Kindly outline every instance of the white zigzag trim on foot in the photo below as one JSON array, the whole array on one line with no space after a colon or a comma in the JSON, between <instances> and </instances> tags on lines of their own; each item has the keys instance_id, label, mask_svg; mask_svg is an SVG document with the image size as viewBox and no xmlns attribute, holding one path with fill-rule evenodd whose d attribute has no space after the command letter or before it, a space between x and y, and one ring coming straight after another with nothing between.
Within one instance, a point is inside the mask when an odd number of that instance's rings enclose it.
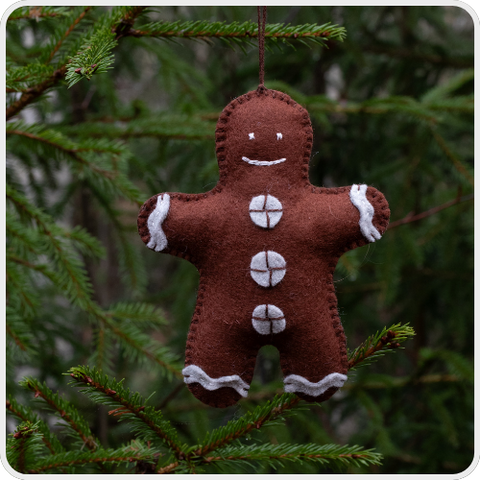
<instances>
[{"instance_id":1,"label":"white zigzag trim on foot","mask_svg":"<svg viewBox=\"0 0 480 480\"><path fill-rule=\"evenodd\" d=\"M317 383L313 383L298 375L292 374L284 378L284 391L293 393L298 392L306 394L310 396L316 397L321 395L331 387L335 387L339 388L343 386L348 377L342 374L334 372L328 375L318 382Z\"/></svg>"},{"instance_id":2,"label":"white zigzag trim on foot","mask_svg":"<svg viewBox=\"0 0 480 480\"><path fill-rule=\"evenodd\" d=\"M188 384L193 383L199 383L206 389L212 391L224 387L229 387L234 389L243 397L247 397L248 393L249 385L241 379L238 375L224 376L213 379L199 367L195 365L189 365L182 370L182 374L184 375L184 382Z\"/></svg>"},{"instance_id":3,"label":"white zigzag trim on foot","mask_svg":"<svg viewBox=\"0 0 480 480\"><path fill-rule=\"evenodd\" d=\"M366 197L367 185L359 185L353 184L350 193L350 197L352 204L360 211L360 216L359 225L362 233L366 239L372 242L381 238L381 235L375 227L372 222L375 211L373 207Z\"/></svg>"},{"instance_id":4,"label":"white zigzag trim on foot","mask_svg":"<svg viewBox=\"0 0 480 480\"><path fill-rule=\"evenodd\" d=\"M155 210L150 215L148 219L147 224L151 238L147 245L147 247L156 251L159 252L163 250L167 247L168 243L166 236L162 229L162 224L168 214L170 205L170 196L167 194L157 196L157 204Z\"/></svg>"}]
</instances>

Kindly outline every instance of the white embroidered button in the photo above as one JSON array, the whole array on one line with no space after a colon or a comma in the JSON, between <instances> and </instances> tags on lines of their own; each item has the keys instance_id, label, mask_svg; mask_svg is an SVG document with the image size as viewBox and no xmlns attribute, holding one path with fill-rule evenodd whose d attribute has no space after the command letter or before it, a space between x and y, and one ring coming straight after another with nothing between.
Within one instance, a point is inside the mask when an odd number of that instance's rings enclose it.
<instances>
[{"instance_id":1,"label":"white embroidered button","mask_svg":"<svg viewBox=\"0 0 480 480\"><path fill-rule=\"evenodd\" d=\"M283 278L286 272L286 260L279 254L272 251L265 251L257 253L252 259L250 267L252 278L261 286L268 287L277 285Z\"/></svg>"},{"instance_id":2,"label":"white embroidered button","mask_svg":"<svg viewBox=\"0 0 480 480\"><path fill-rule=\"evenodd\" d=\"M273 305L259 305L254 310L252 314L252 324L254 329L260 334L265 335L279 333L285 329L286 323L283 312L277 307Z\"/></svg>"},{"instance_id":3,"label":"white embroidered button","mask_svg":"<svg viewBox=\"0 0 480 480\"><path fill-rule=\"evenodd\" d=\"M249 209L251 220L258 226L270 229L275 227L280 220L283 214L282 205L278 199L268 194L266 196L262 195L252 198Z\"/></svg>"}]
</instances>

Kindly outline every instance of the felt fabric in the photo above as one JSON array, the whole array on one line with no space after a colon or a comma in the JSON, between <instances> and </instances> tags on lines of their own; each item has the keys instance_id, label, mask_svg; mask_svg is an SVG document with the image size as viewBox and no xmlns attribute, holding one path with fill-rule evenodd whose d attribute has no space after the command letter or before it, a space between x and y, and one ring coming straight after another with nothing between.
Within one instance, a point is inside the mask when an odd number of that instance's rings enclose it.
<instances>
[{"instance_id":1,"label":"felt fabric","mask_svg":"<svg viewBox=\"0 0 480 480\"><path fill-rule=\"evenodd\" d=\"M262 87L233 100L220 115L216 131L216 151L220 172L219 182L211 191L201 194L170 193L170 209L161 226L169 243L161 252L183 258L195 265L200 274L197 302L187 341L185 365L198 367L211 379L201 380L201 375L188 377L188 388L198 399L212 406L227 407L243 397L235 388L214 380L237 375L247 386L251 383L258 351L265 344L272 344L279 350L281 367L285 378L295 375L310 383L289 380L289 388L307 401L324 401L338 390L339 383L324 379L346 376L348 368L346 340L337 310L333 274L339 258L345 252L369 243L360 226L360 211L349 196L353 187L327 188L312 186L308 179L308 168L313 138L311 123L307 111L285 94ZM282 219L272 228L259 227L252 219L250 209L252 198L271 195L282 204ZM252 322L252 314L259 305L273 305L284 314L285 328L277 333L265 334L256 330ZM269 252L278 254L286 263L282 279L274 285L269 280L265 287L255 280L250 266L256 256L271 267ZM376 188L368 187L362 192L373 209L371 223L380 235L386 231L390 213L386 199ZM145 202L138 216L138 232L148 247L151 237L147 221L157 205L157 195ZM244 161L243 157L261 162L274 162L282 158L282 163L253 164ZM317 396L319 390L304 385L319 384L329 387ZM208 385L218 386L217 390L209 390Z\"/></svg>"},{"instance_id":2,"label":"felt fabric","mask_svg":"<svg viewBox=\"0 0 480 480\"><path fill-rule=\"evenodd\" d=\"M250 159L244 156L243 155L242 160L250 164L260 166L267 166L274 165L285 162L287 158L282 158L280 159L267 161L261 160L254 160Z\"/></svg>"},{"instance_id":3,"label":"felt fabric","mask_svg":"<svg viewBox=\"0 0 480 480\"><path fill-rule=\"evenodd\" d=\"M259 333L264 335L279 333L285 329L286 323L285 317L282 311L274 305L270 305L260 305L255 308L252 314L252 324L254 329Z\"/></svg>"},{"instance_id":4,"label":"felt fabric","mask_svg":"<svg viewBox=\"0 0 480 480\"><path fill-rule=\"evenodd\" d=\"M249 209L250 217L255 224L263 228L274 228L280 220L283 214L281 202L276 198L270 195L261 195L253 198L250 203Z\"/></svg>"},{"instance_id":5,"label":"felt fabric","mask_svg":"<svg viewBox=\"0 0 480 480\"><path fill-rule=\"evenodd\" d=\"M312 397L317 397L325 393L329 388L341 388L347 379L347 376L335 372L328 375L318 382L317 383L313 383L298 375L293 374L284 378L285 392L301 392Z\"/></svg>"},{"instance_id":6,"label":"felt fabric","mask_svg":"<svg viewBox=\"0 0 480 480\"><path fill-rule=\"evenodd\" d=\"M182 373L184 376L185 383L189 384L194 383L199 383L204 388L211 391L224 387L230 387L237 391L241 396L246 397L248 394L249 385L244 382L238 375L225 376L213 379L208 376L201 368L195 365L190 365L183 369Z\"/></svg>"},{"instance_id":7,"label":"felt fabric","mask_svg":"<svg viewBox=\"0 0 480 480\"><path fill-rule=\"evenodd\" d=\"M159 252L166 248L168 244L168 241L162 229L162 224L168 213L170 205L170 196L167 194L157 196L157 203L155 209L148 218L147 224L150 235L150 239L147 245L147 247L156 251Z\"/></svg>"},{"instance_id":8,"label":"felt fabric","mask_svg":"<svg viewBox=\"0 0 480 480\"><path fill-rule=\"evenodd\" d=\"M381 235L372 223L374 213L374 209L366 197L367 185L363 184L364 185L352 185L350 192L350 198L353 204L358 208L360 215L359 223L360 229L365 238L371 242L381 238Z\"/></svg>"},{"instance_id":9,"label":"felt fabric","mask_svg":"<svg viewBox=\"0 0 480 480\"><path fill-rule=\"evenodd\" d=\"M278 284L283 278L286 272L286 261L278 252L269 251L257 253L251 260L250 269L251 275L255 282L264 287L272 287Z\"/></svg>"}]
</instances>

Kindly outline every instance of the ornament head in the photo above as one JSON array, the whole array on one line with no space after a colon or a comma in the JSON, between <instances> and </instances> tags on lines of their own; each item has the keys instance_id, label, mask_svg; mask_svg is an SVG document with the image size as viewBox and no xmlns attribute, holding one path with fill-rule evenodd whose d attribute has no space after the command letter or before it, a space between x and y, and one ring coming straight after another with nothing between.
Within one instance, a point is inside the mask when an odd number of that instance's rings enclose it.
<instances>
[{"instance_id":1,"label":"ornament head","mask_svg":"<svg viewBox=\"0 0 480 480\"><path fill-rule=\"evenodd\" d=\"M286 94L260 86L256 91L251 91L229 103L223 111L218 121L216 131L216 150L220 171L220 179L223 184L230 183L230 176L238 184L244 181L254 187L260 182L265 186L265 180L276 182L287 182L290 186L297 182L308 183L308 164L311 152L313 137L311 122L307 111L295 102Z\"/></svg>"}]
</instances>

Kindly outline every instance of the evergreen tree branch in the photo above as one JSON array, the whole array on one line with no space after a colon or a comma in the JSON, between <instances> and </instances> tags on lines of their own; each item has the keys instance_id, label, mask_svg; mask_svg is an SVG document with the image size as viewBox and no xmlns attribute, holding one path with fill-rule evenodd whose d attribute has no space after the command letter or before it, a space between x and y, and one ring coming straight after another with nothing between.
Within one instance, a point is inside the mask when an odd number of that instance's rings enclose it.
<instances>
[{"instance_id":1,"label":"evergreen tree branch","mask_svg":"<svg viewBox=\"0 0 480 480\"><path fill-rule=\"evenodd\" d=\"M147 335L143 334L131 324L113 324L106 316L102 316L103 323L124 343L131 347L142 356L159 365L169 373L183 380L183 376L180 370L176 365L171 363L173 360L167 349L163 348L157 348L157 352L151 350L155 349L150 339Z\"/></svg>"},{"instance_id":2,"label":"evergreen tree branch","mask_svg":"<svg viewBox=\"0 0 480 480\"><path fill-rule=\"evenodd\" d=\"M412 49L392 48L380 45L365 45L361 48L366 52L370 52L389 56L393 58L400 58L404 59L407 58L411 60L454 67L455 68L468 68L472 66L472 58L468 57L461 58L453 57L448 57L444 55L427 54L413 51Z\"/></svg>"},{"instance_id":3,"label":"evergreen tree branch","mask_svg":"<svg viewBox=\"0 0 480 480\"><path fill-rule=\"evenodd\" d=\"M14 398L10 397L6 402L7 411L12 415L18 418L22 422L29 422L33 424L36 424L39 431L42 435L42 440L51 453L54 454L65 451L63 447L56 436L51 432L47 424L38 418L38 416L31 411L31 409L19 404Z\"/></svg>"},{"instance_id":4,"label":"evergreen tree branch","mask_svg":"<svg viewBox=\"0 0 480 480\"><path fill-rule=\"evenodd\" d=\"M77 465L85 465L95 463L105 464L108 463L118 464L123 463L134 463L141 461L151 463L155 462L155 455L150 449L140 445L135 441L130 445L116 449L99 449L94 452L82 452L72 451L54 455L41 460L36 463L27 472L31 474L36 474L65 467L69 467Z\"/></svg>"},{"instance_id":5,"label":"evergreen tree branch","mask_svg":"<svg viewBox=\"0 0 480 480\"><path fill-rule=\"evenodd\" d=\"M63 43L66 39L80 22L92 7L87 6L84 10L73 22L70 26L65 33L62 38L60 38L50 54L49 58L47 59L46 64L50 63L54 56L60 48Z\"/></svg>"},{"instance_id":6,"label":"evergreen tree branch","mask_svg":"<svg viewBox=\"0 0 480 480\"><path fill-rule=\"evenodd\" d=\"M471 194L460 197L458 197L443 204L432 208L428 210L418 214L414 215L411 213L402 219L393 222L388 225L388 231L399 226L420 220L426 218L454 205L465 202L474 200L474 194Z\"/></svg>"},{"instance_id":7,"label":"evergreen tree branch","mask_svg":"<svg viewBox=\"0 0 480 480\"><path fill-rule=\"evenodd\" d=\"M258 37L258 26L256 22L249 21L240 24L236 22L229 24L222 22L193 21L179 22L158 22L142 26L141 29L129 29L124 35L139 37L172 38L196 38L200 39L221 38L227 40L249 39ZM294 40L302 41L307 40L324 45L326 39L343 41L346 35L345 28L334 25L326 24L319 26L315 24L309 24L297 26L278 24L266 24L265 29L265 39L289 41Z\"/></svg>"},{"instance_id":8,"label":"evergreen tree branch","mask_svg":"<svg viewBox=\"0 0 480 480\"><path fill-rule=\"evenodd\" d=\"M205 457L202 463L227 462L267 461L273 467L280 465L282 466L284 461L309 461L316 462L323 464L333 463L358 466L377 465L381 464L382 455L370 450L365 450L358 446L350 446L307 444L298 445L286 444L267 444L258 445L238 445L231 446L218 450L214 456Z\"/></svg>"},{"instance_id":9,"label":"evergreen tree branch","mask_svg":"<svg viewBox=\"0 0 480 480\"><path fill-rule=\"evenodd\" d=\"M259 429L263 426L271 423L276 419L285 414L300 402L300 398L293 394L286 393L276 397L262 406L257 407L254 411L248 413L239 419L228 422L226 425L209 433L200 447L195 449L190 455L193 456L204 456L210 452L219 448L247 434L255 429Z\"/></svg>"},{"instance_id":10,"label":"evergreen tree branch","mask_svg":"<svg viewBox=\"0 0 480 480\"><path fill-rule=\"evenodd\" d=\"M41 96L44 92L53 87L61 80L64 79L67 71L68 64L65 64L54 71L52 75L39 84L32 87L22 94L20 98L7 107L6 112L6 120L8 120L12 117L20 112L21 110ZM116 40L123 36L122 32L126 25L129 29L134 21L142 12L145 7L131 7L112 29L116 32L115 39Z\"/></svg>"},{"instance_id":11,"label":"evergreen tree branch","mask_svg":"<svg viewBox=\"0 0 480 480\"><path fill-rule=\"evenodd\" d=\"M14 434L13 433L14 444L9 447L15 451L14 455L10 455L16 460L9 459L9 463L13 464L14 468L21 473L25 473L25 459L28 441L36 432L35 426L29 422L25 422L18 426Z\"/></svg>"},{"instance_id":12,"label":"evergreen tree branch","mask_svg":"<svg viewBox=\"0 0 480 480\"><path fill-rule=\"evenodd\" d=\"M447 144L444 138L438 133L437 129L431 127L430 129L433 136L436 141L449 160L451 160L454 166L468 181L473 187L474 181L473 177L467 169L467 168L463 163Z\"/></svg>"},{"instance_id":13,"label":"evergreen tree branch","mask_svg":"<svg viewBox=\"0 0 480 480\"><path fill-rule=\"evenodd\" d=\"M64 65L54 71L52 75L39 84L35 86L28 88L27 91L23 92L20 98L7 107L6 112L6 120L8 121L12 117L17 114L27 106L41 96L44 92L57 84L60 80L64 78L67 67L68 66Z\"/></svg>"},{"instance_id":14,"label":"evergreen tree branch","mask_svg":"<svg viewBox=\"0 0 480 480\"><path fill-rule=\"evenodd\" d=\"M23 259L13 256L13 260L18 259L18 262L27 267L39 271L60 287L67 295L71 302L78 305L84 310L110 330L122 343L134 351L141 358L145 358L161 366L166 372L179 378L183 378L173 356L168 349L160 346L147 335L143 333L133 325L126 322L116 322L112 321L112 315L129 316L140 306L123 308L118 307L109 313L105 313L102 309L91 297L91 284L85 271L80 266L77 259L70 254L57 236L62 233L57 226L52 223L47 215L29 204L28 200L7 185L7 197L37 222L44 232L58 260L58 265L63 269L63 275L59 276L43 265L35 265ZM130 356L135 356L130 350ZM148 307L142 307L143 311Z\"/></svg>"},{"instance_id":15,"label":"evergreen tree branch","mask_svg":"<svg viewBox=\"0 0 480 480\"><path fill-rule=\"evenodd\" d=\"M9 336L13 339L15 343L21 350L26 352L28 349L25 344L21 341L19 337L14 333L7 322L6 327L6 331Z\"/></svg>"},{"instance_id":16,"label":"evergreen tree branch","mask_svg":"<svg viewBox=\"0 0 480 480\"><path fill-rule=\"evenodd\" d=\"M156 473L159 474L165 474L173 472L176 468L180 466L180 462L176 461L178 462L173 462L170 464L157 470Z\"/></svg>"},{"instance_id":17,"label":"evergreen tree branch","mask_svg":"<svg viewBox=\"0 0 480 480\"><path fill-rule=\"evenodd\" d=\"M91 172L109 183L108 184L127 198L135 202L140 206L139 193L135 186L130 182L126 176L116 165L116 155L121 157L127 154L125 148L117 142L113 144L111 141L99 140L92 141L87 139L84 143L76 144L56 131L50 130L42 130L35 126L28 127L30 131L13 128L11 124L7 130L7 135L15 135L27 138L33 141L38 142L65 155L73 160L82 167L88 167L86 173ZM108 155L108 168L102 168L102 165L107 166L105 161L101 162L101 158L97 157L88 158L92 153L96 153Z\"/></svg>"},{"instance_id":18,"label":"evergreen tree branch","mask_svg":"<svg viewBox=\"0 0 480 480\"><path fill-rule=\"evenodd\" d=\"M16 10L8 17L7 22L18 20L26 19L30 19L37 20L41 18L53 18L66 15L66 9L61 7L56 7L54 12L51 7L42 6L40 7L36 6L34 7L23 7Z\"/></svg>"},{"instance_id":19,"label":"evergreen tree branch","mask_svg":"<svg viewBox=\"0 0 480 480\"><path fill-rule=\"evenodd\" d=\"M49 407L59 415L80 438L85 446L91 451L95 451L98 447L98 442L90 430L88 424L80 415L76 408L70 403L60 398L58 394L54 394L47 386L30 377L27 377L19 383L35 393L35 398L41 397L46 402Z\"/></svg>"},{"instance_id":20,"label":"evergreen tree branch","mask_svg":"<svg viewBox=\"0 0 480 480\"><path fill-rule=\"evenodd\" d=\"M380 331L369 337L358 347L352 352L350 352L348 365L350 370L354 370L359 366L365 366L386 353L400 347L402 342L415 335L413 328L409 327L408 324L403 325L399 323L391 326L390 328L385 327Z\"/></svg>"},{"instance_id":21,"label":"evergreen tree branch","mask_svg":"<svg viewBox=\"0 0 480 480\"><path fill-rule=\"evenodd\" d=\"M215 124L191 115L173 115L168 112L161 112L161 114L151 115L132 119L122 120L122 124L118 121L114 123L97 120L78 124L74 127L63 127L62 130L65 134L81 137L92 138L102 137L128 139L149 137L158 138L165 138L183 140L198 140L214 138ZM218 118L217 114L214 119Z\"/></svg>"},{"instance_id":22,"label":"evergreen tree branch","mask_svg":"<svg viewBox=\"0 0 480 480\"><path fill-rule=\"evenodd\" d=\"M185 454L182 448L176 441L176 432L168 421L164 420L160 411L156 410L150 406L145 406L141 397L137 394L131 395L129 389L125 390L121 382L110 380L105 376L100 374L94 369L86 367L77 367L69 370L70 375L75 381L76 386L87 385L86 389L80 390L87 394L92 400L110 406L115 406L116 408L108 413L121 417L120 418L134 422L135 430L143 436L147 440L151 440L160 439L173 453L179 459L185 458ZM147 426L149 430L145 432L144 425Z\"/></svg>"}]
</instances>

